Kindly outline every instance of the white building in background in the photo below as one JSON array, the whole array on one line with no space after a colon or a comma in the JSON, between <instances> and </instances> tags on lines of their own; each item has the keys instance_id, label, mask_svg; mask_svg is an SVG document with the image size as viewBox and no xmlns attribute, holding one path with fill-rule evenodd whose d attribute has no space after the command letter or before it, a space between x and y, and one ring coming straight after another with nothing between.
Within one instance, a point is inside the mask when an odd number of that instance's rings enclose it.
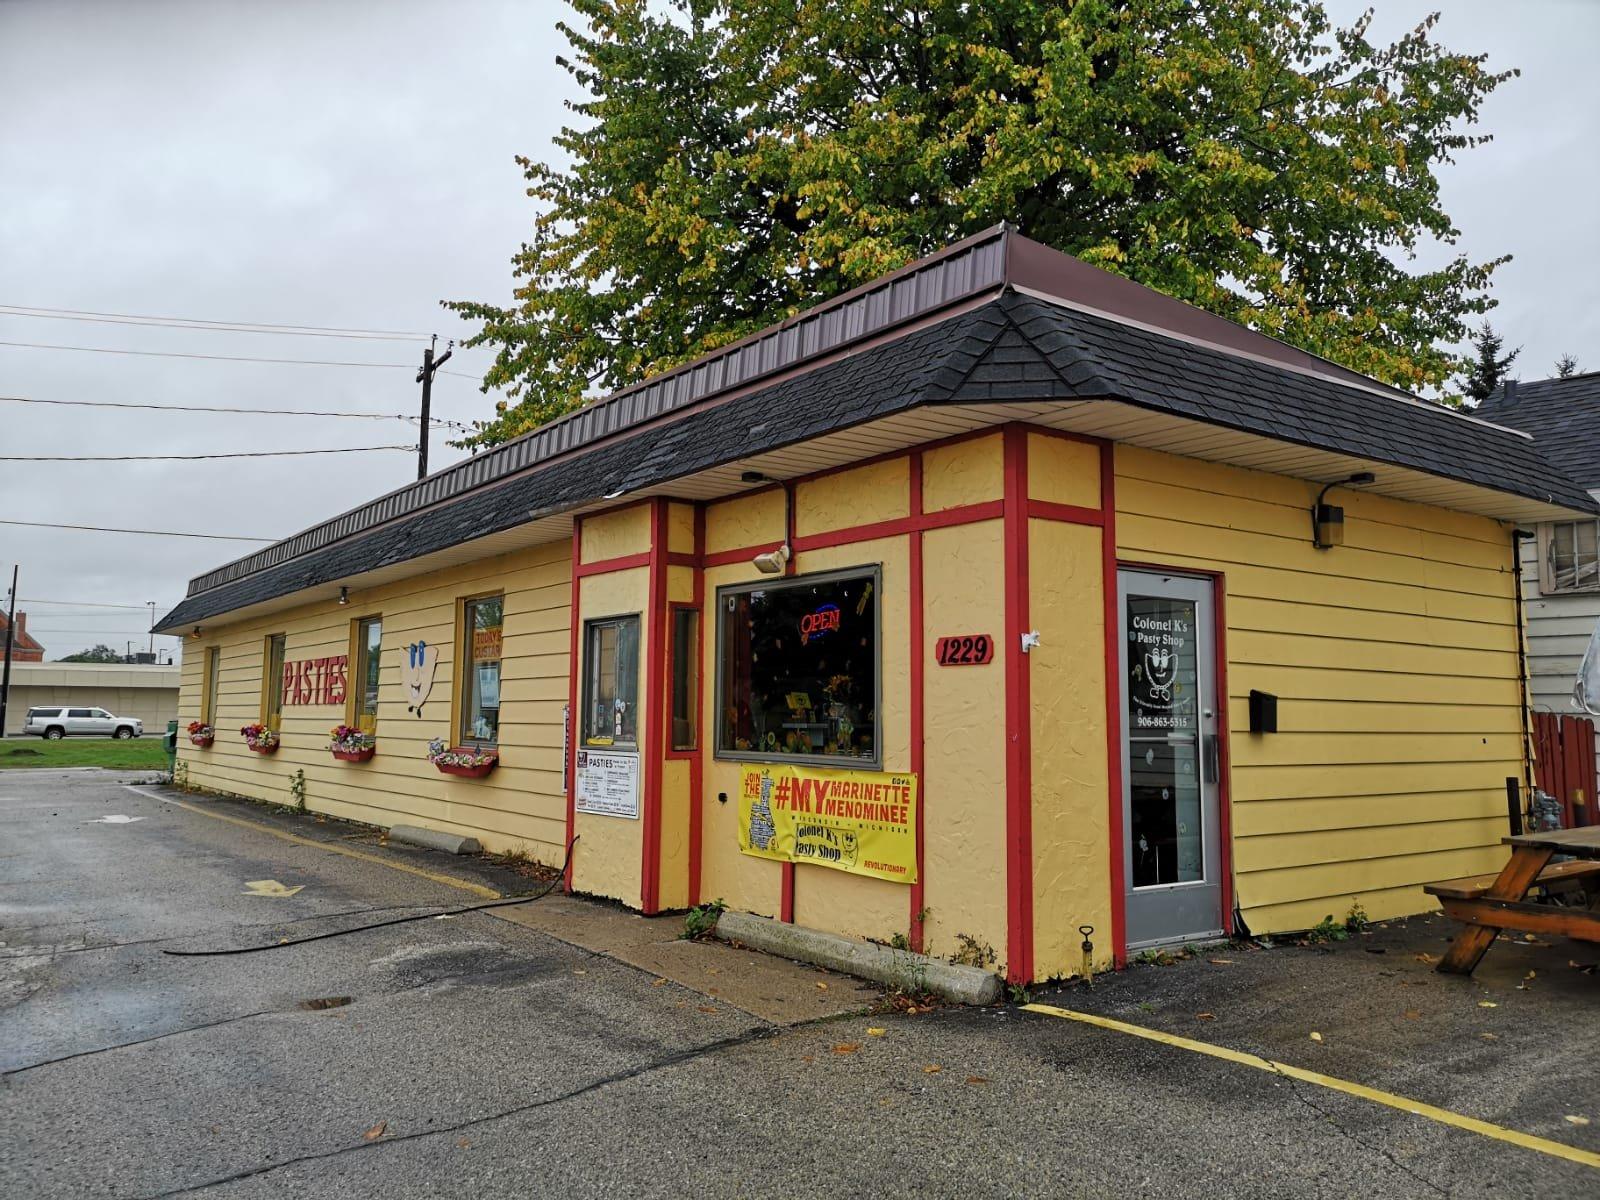
<instances>
[{"instance_id":1,"label":"white building in background","mask_svg":"<svg viewBox=\"0 0 1600 1200\"><path fill-rule=\"evenodd\" d=\"M1600 523L1589 520L1540 524L1534 538L1523 541L1520 566L1528 627L1529 673L1533 707L1539 712L1578 713L1572 695L1579 664L1600 617ZM1542 454L1578 484L1600 498L1600 371L1563 378L1511 383L1478 407L1475 416L1532 434Z\"/></svg>"},{"instance_id":2,"label":"white building in background","mask_svg":"<svg viewBox=\"0 0 1600 1200\"><path fill-rule=\"evenodd\" d=\"M118 716L142 719L146 736L164 735L168 721L178 716L180 665L114 664L52 662L14 662L11 671L11 684L4 734L11 737L21 734L28 708L50 704L103 708Z\"/></svg>"}]
</instances>

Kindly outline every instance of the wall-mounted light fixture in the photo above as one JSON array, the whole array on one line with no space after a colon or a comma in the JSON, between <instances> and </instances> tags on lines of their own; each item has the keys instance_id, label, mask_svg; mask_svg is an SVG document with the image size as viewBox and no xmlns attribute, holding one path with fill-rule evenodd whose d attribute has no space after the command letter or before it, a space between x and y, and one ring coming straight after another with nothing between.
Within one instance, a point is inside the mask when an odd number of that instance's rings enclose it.
<instances>
[{"instance_id":1,"label":"wall-mounted light fixture","mask_svg":"<svg viewBox=\"0 0 1600 1200\"><path fill-rule=\"evenodd\" d=\"M349 604L349 592L347 586L341 586L339 592L338 601L339 605L344 606Z\"/></svg>"},{"instance_id":2,"label":"wall-mounted light fixture","mask_svg":"<svg viewBox=\"0 0 1600 1200\"><path fill-rule=\"evenodd\" d=\"M202 634L202 626L196 625L193 630L192 635L195 638L199 638Z\"/></svg>"},{"instance_id":3,"label":"wall-mounted light fixture","mask_svg":"<svg viewBox=\"0 0 1600 1200\"><path fill-rule=\"evenodd\" d=\"M1326 494L1335 487L1365 485L1375 482L1375 475L1371 472L1357 472L1344 479L1328 483L1321 489L1311 510L1311 516L1314 546L1322 551L1344 543L1344 510L1342 506L1325 503Z\"/></svg>"},{"instance_id":4,"label":"wall-mounted light fixture","mask_svg":"<svg viewBox=\"0 0 1600 1200\"><path fill-rule=\"evenodd\" d=\"M771 574L782 574L791 555L790 546L786 543L772 551L756 555L752 560L753 565L762 573Z\"/></svg>"},{"instance_id":5,"label":"wall-mounted light fixture","mask_svg":"<svg viewBox=\"0 0 1600 1200\"><path fill-rule=\"evenodd\" d=\"M771 478L762 472L755 470L746 470L740 476L741 482L751 484L771 482Z\"/></svg>"}]
</instances>

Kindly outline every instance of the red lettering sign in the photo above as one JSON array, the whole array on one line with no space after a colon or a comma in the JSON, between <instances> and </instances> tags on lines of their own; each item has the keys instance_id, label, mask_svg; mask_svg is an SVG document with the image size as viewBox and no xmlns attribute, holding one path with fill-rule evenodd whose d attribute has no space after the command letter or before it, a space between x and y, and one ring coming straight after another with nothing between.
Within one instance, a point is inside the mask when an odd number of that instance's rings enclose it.
<instances>
[{"instance_id":1,"label":"red lettering sign","mask_svg":"<svg viewBox=\"0 0 1600 1200\"><path fill-rule=\"evenodd\" d=\"M347 677L348 655L285 662L281 686L281 701L283 705L318 705L331 706L344 704L347 693Z\"/></svg>"},{"instance_id":2,"label":"red lettering sign","mask_svg":"<svg viewBox=\"0 0 1600 1200\"><path fill-rule=\"evenodd\" d=\"M993 638L989 635L953 635L939 638L936 647L936 664L942 666L967 665L980 665L989 663L993 656Z\"/></svg>"},{"instance_id":3,"label":"red lettering sign","mask_svg":"<svg viewBox=\"0 0 1600 1200\"><path fill-rule=\"evenodd\" d=\"M828 603L820 606L815 610L802 616L799 623L799 627L802 645L839 629L841 615L839 607L834 604Z\"/></svg>"}]
</instances>

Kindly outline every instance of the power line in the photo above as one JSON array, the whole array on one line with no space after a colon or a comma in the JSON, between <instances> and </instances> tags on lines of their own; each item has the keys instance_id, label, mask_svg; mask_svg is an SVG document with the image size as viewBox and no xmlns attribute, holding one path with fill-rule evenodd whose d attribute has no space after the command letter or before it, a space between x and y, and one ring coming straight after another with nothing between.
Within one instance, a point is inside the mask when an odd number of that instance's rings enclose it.
<instances>
[{"instance_id":1,"label":"power line","mask_svg":"<svg viewBox=\"0 0 1600 1200\"><path fill-rule=\"evenodd\" d=\"M364 340L416 341L428 339L429 334L401 331L237 321L105 312L7 304L0 304L0 315L186 329L206 331L342 338Z\"/></svg>"},{"instance_id":2,"label":"power line","mask_svg":"<svg viewBox=\"0 0 1600 1200\"><path fill-rule=\"evenodd\" d=\"M13 341L0 341L0 346L109 354L239 362L412 370L416 369L408 364L384 362L309 360L269 357L239 356L122 349Z\"/></svg>"},{"instance_id":3,"label":"power line","mask_svg":"<svg viewBox=\"0 0 1600 1200\"><path fill-rule=\"evenodd\" d=\"M0 461L69 462L170 461L181 461L321 455L384 451L397 451L416 452L416 445L386 445L380 446L303 450L221 453L213 454L74 456L54 455L0 455Z\"/></svg>"},{"instance_id":4,"label":"power line","mask_svg":"<svg viewBox=\"0 0 1600 1200\"><path fill-rule=\"evenodd\" d=\"M179 412L195 412L252 415L301 416L395 420L416 424L420 418L407 414L385 414L320 410L286 410L188 405L163 405L135 402L42 399L16 396L0 396L0 401L55 406L75 406ZM434 418L432 424L459 430L468 429L463 423Z\"/></svg>"},{"instance_id":5,"label":"power line","mask_svg":"<svg viewBox=\"0 0 1600 1200\"><path fill-rule=\"evenodd\" d=\"M101 532L171 537L270 543L281 539L246 537L242 536L110 527L101 527L76 524L62 524L0 519L0 525Z\"/></svg>"},{"instance_id":6,"label":"power line","mask_svg":"<svg viewBox=\"0 0 1600 1200\"><path fill-rule=\"evenodd\" d=\"M145 610L149 608L149 603L136 605L114 604L99 602L67 602L56 600L34 599L18 599L17 604L50 605L77 608L100 608Z\"/></svg>"}]
</instances>

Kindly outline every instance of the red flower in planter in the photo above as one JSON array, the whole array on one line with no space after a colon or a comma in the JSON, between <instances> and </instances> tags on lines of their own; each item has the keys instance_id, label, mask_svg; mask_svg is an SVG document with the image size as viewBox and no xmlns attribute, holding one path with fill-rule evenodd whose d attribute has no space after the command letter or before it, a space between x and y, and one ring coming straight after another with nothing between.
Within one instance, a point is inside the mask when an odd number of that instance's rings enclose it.
<instances>
[{"instance_id":1,"label":"red flower in planter","mask_svg":"<svg viewBox=\"0 0 1600 1200\"><path fill-rule=\"evenodd\" d=\"M277 732L260 723L255 723L241 727L241 733L249 749L255 752L265 754L274 753L280 744L280 738Z\"/></svg>"}]
</instances>

